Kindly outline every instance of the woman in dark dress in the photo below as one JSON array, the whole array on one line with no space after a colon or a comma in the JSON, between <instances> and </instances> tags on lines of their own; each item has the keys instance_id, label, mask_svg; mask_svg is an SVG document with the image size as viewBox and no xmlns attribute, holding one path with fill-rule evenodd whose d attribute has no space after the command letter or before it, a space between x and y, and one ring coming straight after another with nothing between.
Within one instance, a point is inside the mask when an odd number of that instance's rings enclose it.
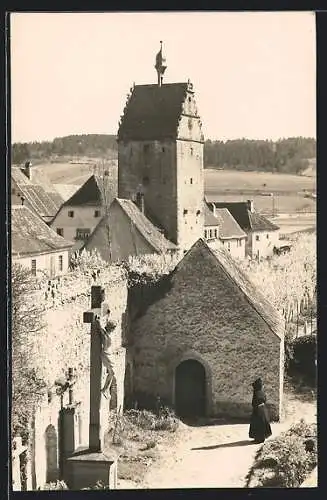
<instances>
[{"instance_id":1,"label":"woman in dark dress","mask_svg":"<svg viewBox=\"0 0 327 500\"><path fill-rule=\"evenodd\" d=\"M252 384L253 389L252 408L252 412L249 433L249 437L255 440L254 443L262 443L272 434L271 427L269 421L269 416L268 411L266 405L266 396L263 390L263 383L260 377Z\"/></svg>"}]
</instances>

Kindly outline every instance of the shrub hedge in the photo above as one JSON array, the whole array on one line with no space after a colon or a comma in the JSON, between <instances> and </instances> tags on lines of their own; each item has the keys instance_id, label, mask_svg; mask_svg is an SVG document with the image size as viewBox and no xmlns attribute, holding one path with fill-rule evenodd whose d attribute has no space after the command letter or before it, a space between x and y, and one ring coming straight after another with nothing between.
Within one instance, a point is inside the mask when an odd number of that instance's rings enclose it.
<instances>
[{"instance_id":1,"label":"shrub hedge","mask_svg":"<svg viewBox=\"0 0 327 500\"><path fill-rule=\"evenodd\" d=\"M287 366L287 370L290 375L300 375L308 382L315 383L316 379L316 370L317 348L317 340L316 335L306 335L287 342L287 347L286 349L288 361Z\"/></svg>"},{"instance_id":2,"label":"shrub hedge","mask_svg":"<svg viewBox=\"0 0 327 500\"><path fill-rule=\"evenodd\" d=\"M247 477L246 487L299 487L317 464L317 428L316 424L308 424L302 419L300 422L294 425L288 430L275 438L266 442L257 452L254 463Z\"/></svg>"}]
</instances>

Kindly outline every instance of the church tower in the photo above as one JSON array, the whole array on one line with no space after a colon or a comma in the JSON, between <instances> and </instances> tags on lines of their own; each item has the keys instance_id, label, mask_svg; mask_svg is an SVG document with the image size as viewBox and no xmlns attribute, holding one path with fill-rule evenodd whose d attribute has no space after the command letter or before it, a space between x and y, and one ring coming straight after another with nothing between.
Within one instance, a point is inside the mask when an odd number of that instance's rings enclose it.
<instances>
[{"instance_id":1,"label":"church tower","mask_svg":"<svg viewBox=\"0 0 327 500\"><path fill-rule=\"evenodd\" d=\"M162 42L155 60L155 67L157 74L157 84L134 85L130 90L118 130L118 197L143 201L142 206L147 217L164 232L165 236L176 244L183 250L189 249L196 240L204 235L204 215L203 211L204 201L203 155L204 140L201 121L196 106L193 86L190 81L183 83L164 83L163 79L167 64L163 54Z\"/></svg>"}]
</instances>

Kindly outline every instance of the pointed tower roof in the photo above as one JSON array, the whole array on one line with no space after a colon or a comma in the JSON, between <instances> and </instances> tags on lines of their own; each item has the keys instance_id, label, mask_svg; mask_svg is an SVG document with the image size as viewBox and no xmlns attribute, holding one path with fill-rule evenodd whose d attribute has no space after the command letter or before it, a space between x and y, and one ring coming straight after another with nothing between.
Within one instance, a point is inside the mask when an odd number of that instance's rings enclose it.
<instances>
[{"instance_id":1,"label":"pointed tower roof","mask_svg":"<svg viewBox=\"0 0 327 500\"><path fill-rule=\"evenodd\" d=\"M157 72L158 76L158 85L161 86L162 84L163 76L165 71L167 67L166 60L165 56L163 55L162 46L163 41L160 41L160 49L156 56L156 61L155 68Z\"/></svg>"}]
</instances>

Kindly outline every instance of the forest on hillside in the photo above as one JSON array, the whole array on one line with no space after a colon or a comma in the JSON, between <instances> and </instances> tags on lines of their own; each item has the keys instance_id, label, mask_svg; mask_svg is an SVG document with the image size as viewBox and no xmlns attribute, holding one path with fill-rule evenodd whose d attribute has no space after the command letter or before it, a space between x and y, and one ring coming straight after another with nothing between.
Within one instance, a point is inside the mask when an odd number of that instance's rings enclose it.
<instances>
[{"instance_id":1,"label":"forest on hillside","mask_svg":"<svg viewBox=\"0 0 327 500\"><path fill-rule=\"evenodd\" d=\"M277 141L240 139L223 141L216 141L206 140L204 146L204 168L212 168L273 172L299 174L309 166L309 159L316 158L316 141L312 138L298 137L294 138L281 139ZM12 148L12 164L21 164L28 160L35 161L60 161L61 156L117 158L117 143L115 135L97 134L86 134L84 135L73 135L57 138L51 141L24 143L13 143Z\"/></svg>"}]
</instances>

